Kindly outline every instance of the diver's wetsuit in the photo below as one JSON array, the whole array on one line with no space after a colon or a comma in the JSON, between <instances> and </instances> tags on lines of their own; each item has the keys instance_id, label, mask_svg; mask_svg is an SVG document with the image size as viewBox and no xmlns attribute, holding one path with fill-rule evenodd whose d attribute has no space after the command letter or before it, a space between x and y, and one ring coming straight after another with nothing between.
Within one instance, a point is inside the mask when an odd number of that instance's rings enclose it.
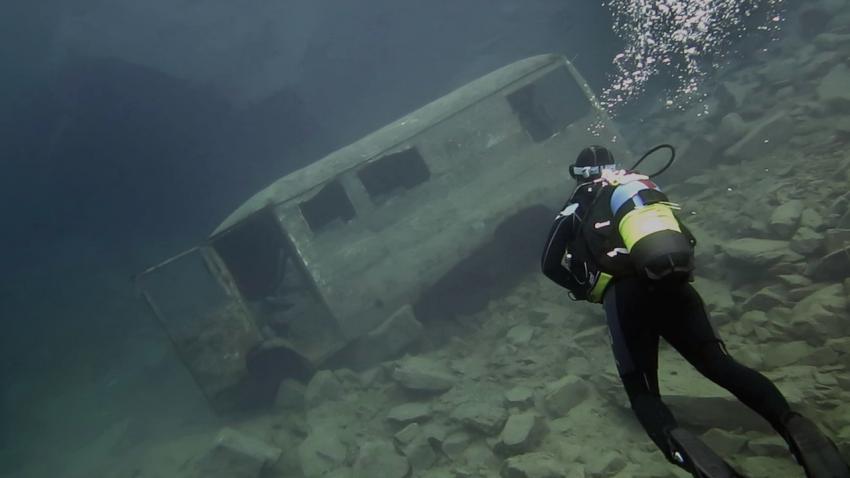
<instances>
[{"instance_id":1,"label":"diver's wetsuit","mask_svg":"<svg viewBox=\"0 0 850 478\"><path fill-rule=\"evenodd\" d=\"M624 274L613 278L606 288L602 298L619 373L633 410L648 434L669 460L673 458L667 431L677 427L677 422L659 395L657 364L659 337L663 337L670 344L703 375L732 393L742 402L768 420L775 429L782 430L781 417L791 409L780 392L766 377L734 360L726 351L723 343L712 327L702 299L689 282L685 281L662 286L658 283L634 274ZM589 270L574 257L569 271L563 264L568 242L574 247L578 237L585 237L577 233L583 221L588 220L588 210L595 204L593 188L586 183L579 186L571 199L556 219L549 235L542 259L542 268L545 275L570 291L575 299L587 299L588 277L575 272Z\"/></svg>"}]
</instances>

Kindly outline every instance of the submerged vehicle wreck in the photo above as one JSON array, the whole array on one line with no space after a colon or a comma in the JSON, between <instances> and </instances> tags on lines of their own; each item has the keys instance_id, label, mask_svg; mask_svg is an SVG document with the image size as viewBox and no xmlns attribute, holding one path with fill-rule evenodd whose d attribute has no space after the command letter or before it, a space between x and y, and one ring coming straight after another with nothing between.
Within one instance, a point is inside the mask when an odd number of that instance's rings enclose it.
<instances>
[{"instance_id":1,"label":"submerged vehicle wreck","mask_svg":"<svg viewBox=\"0 0 850 478\"><path fill-rule=\"evenodd\" d=\"M538 235L541 242L554 212L571 188L567 168L573 156L586 144L598 143L625 154L616 129L575 67L561 55L541 55L518 61L478 79L310 165L281 178L249 199L231 214L201 244L136 276L139 289L182 360L216 411L226 410L247 400L267 401L282 377L308 378L314 370L341 356L362 367L396 355L423 330L418 315L423 299L435 300L435 288L508 222L528 230L528 221L517 220L529 211L545 211Z\"/></svg>"}]
</instances>

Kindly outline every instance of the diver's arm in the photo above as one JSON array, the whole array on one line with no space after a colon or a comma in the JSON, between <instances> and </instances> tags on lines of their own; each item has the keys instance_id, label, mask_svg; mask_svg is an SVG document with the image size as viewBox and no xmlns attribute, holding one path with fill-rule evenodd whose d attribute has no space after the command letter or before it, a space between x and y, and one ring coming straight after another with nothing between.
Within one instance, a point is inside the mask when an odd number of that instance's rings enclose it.
<instances>
[{"instance_id":1,"label":"diver's arm","mask_svg":"<svg viewBox=\"0 0 850 478\"><path fill-rule=\"evenodd\" d=\"M563 266L562 262L568 243L575 233L576 217L573 213L578 205L574 204L568 204L561 213L557 216L548 236L541 260L541 267L544 275L557 284L571 291L577 298L581 298L584 294L583 284L579 282L573 274Z\"/></svg>"}]
</instances>

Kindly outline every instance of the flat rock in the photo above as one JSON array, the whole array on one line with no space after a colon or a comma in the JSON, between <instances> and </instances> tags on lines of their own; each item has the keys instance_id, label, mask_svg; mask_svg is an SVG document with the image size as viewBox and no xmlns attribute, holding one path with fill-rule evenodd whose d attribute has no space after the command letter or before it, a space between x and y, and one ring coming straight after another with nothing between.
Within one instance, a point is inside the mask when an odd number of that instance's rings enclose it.
<instances>
[{"instance_id":1,"label":"flat rock","mask_svg":"<svg viewBox=\"0 0 850 478\"><path fill-rule=\"evenodd\" d=\"M804 206L802 201L798 200L788 200L773 210L769 220L769 225L772 230L782 238L790 238L795 231L800 221Z\"/></svg>"},{"instance_id":2,"label":"flat rock","mask_svg":"<svg viewBox=\"0 0 850 478\"><path fill-rule=\"evenodd\" d=\"M782 306L787 304L787 300L783 294L774 286L770 286L761 289L742 303L742 310L746 311L757 310L766 311L778 306Z\"/></svg>"},{"instance_id":3,"label":"flat rock","mask_svg":"<svg viewBox=\"0 0 850 478\"><path fill-rule=\"evenodd\" d=\"M850 92L847 86L850 82L850 70L844 63L837 63L821 80L816 89L817 96L820 101L830 105L830 107L837 111L846 112L850 106Z\"/></svg>"},{"instance_id":4,"label":"flat rock","mask_svg":"<svg viewBox=\"0 0 850 478\"><path fill-rule=\"evenodd\" d=\"M724 151L724 156L737 160L745 160L764 156L786 141L791 135L794 123L786 113L778 113L755 126L742 138Z\"/></svg>"},{"instance_id":5,"label":"flat rock","mask_svg":"<svg viewBox=\"0 0 850 478\"><path fill-rule=\"evenodd\" d=\"M524 386L517 386L505 392L505 399L507 404L511 406L526 406L533 403L534 393L532 389Z\"/></svg>"},{"instance_id":6,"label":"flat rock","mask_svg":"<svg viewBox=\"0 0 850 478\"><path fill-rule=\"evenodd\" d=\"M509 330L506 336L506 340L510 343L517 346L523 346L528 344L533 338L535 331L535 327L523 324L515 326Z\"/></svg>"},{"instance_id":7,"label":"flat rock","mask_svg":"<svg viewBox=\"0 0 850 478\"><path fill-rule=\"evenodd\" d=\"M432 359L424 357L410 357L401 360L393 371L392 377L403 386L409 389L422 391L441 392L448 390L454 385L455 379L448 369L438 362Z\"/></svg>"},{"instance_id":8,"label":"flat rock","mask_svg":"<svg viewBox=\"0 0 850 478\"><path fill-rule=\"evenodd\" d=\"M504 463L501 469L500 474L501 478L566 478L565 471L568 467L558 461L555 457L548 453L540 452L533 452L508 458Z\"/></svg>"},{"instance_id":9,"label":"flat rock","mask_svg":"<svg viewBox=\"0 0 850 478\"><path fill-rule=\"evenodd\" d=\"M763 362L766 367L770 369L783 367L794 364L798 364L801 360L812 352L812 348L804 341L792 341L777 344L773 344L763 347Z\"/></svg>"},{"instance_id":10,"label":"flat rock","mask_svg":"<svg viewBox=\"0 0 850 478\"><path fill-rule=\"evenodd\" d=\"M843 284L833 284L820 287L796 304L793 309L791 327L795 335L803 338L820 337L824 339L832 337L840 337L850 332L850 324L847 320L847 298Z\"/></svg>"},{"instance_id":11,"label":"flat rock","mask_svg":"<svg viewBox=\"0 0 850 478\"><path fill-rule=\"evenodd\" d=\"M507 419L507 412L503 407L493 403L474 401L470 401L460 405L452 412L451 417L460 422L487 435L493 435L499 432Z\"/></svg>"},{"instance_id":12,"label":"flat rock","mask_svg":"<svg viewBox=\"0 0 850 478\"><path fill-rule=\"evenodd\" d=\"M850 246L846 247L827 254L820 259L815 265L813 269L813 276L817 279L826 281L828 280L841 281L850 276Z\"/></svg>"},{"instance_id":13,"label":"flat rock","mask_svg":"<svg viewBox=\"0 0 850 478\"><path fill-rule=\"evenodd\" d=\"M410 465L405 457L398 454L391 443L383 441L371 441L363 444L360 448L352 470L352 478L405 478L410 473Z\"/></svg>"},{"instance_id":14,"label":"flat rock","mask_svg":"<svg viewBox=\"0 0 850 478\"><path fill-rule=\"evenodd\" d=\"M762 456L784 457L789 455L788 445L780 436L769 436L750 440L747 444L747 448L755 454Z\"/></svg>"},{"instance_id":15,"label":"flat rock","mask_svg":"<svg viewBox=\"0 0 850 478\"><path fill-rule=\"evenodd\" d=\"M729 241L721 246L727 256L736 261L740 261L745 265L758 267L769 266L781 261L792 262L796 262L803 259L800 255L790 250L788 241L753 238L742 238Z\"/></svg>"},{"instance_id":16,"label":"flat rock","mask_svg":"<svg viewBox=\"0 0 850 478\"><path fill-rule=\"evenodd\" d=\"M546 431L545 423L541 417L532 412L526 412L509 416L494 447L494 451L503 456L511 456L531 451L539 443Z\"/></svg>"},{"instance_id":17,"label":"flat rock","mask_svg":"<svg viewBox=\"0 0 850 478\"><path fill-rule=\"evenodd\" d=\"M824 235L819 233L808 227L803 226L798 229L791 239L790 248L793 251L803 255L810 255L820 250L824 242Z\"/></svg>"},{"instance_id":18,"label":"flat rock","mask_svg":"<svg viewBox=\"0 0 850 478\"><path fill-rule=\"evenodd\" d=\"M343 385L335 375L329 370L320 370L311 379L306 388L304 395L305 402L308 407L313 408L326 401L338 400L342 396L344 389Z\"/></svg>"},{"instance_id":19,"label":"flat rock","mask_svg":"<svg viewBox=\"0 0 850 478\"><path fill-rule=\"evenodd\" d=\"M431 405L428 403L415 402L413 403L408 403L396 406L389 410L386 416L386 420L400 424L407 424L413 422L421 422L429 419L431 415Z\"/></svg>"},{"instance_id":20,"label":"flat rock","mask_svg":"<svg viewBox=\"0 0 850 478\"><path fill-rule=\"evenodd\" d=\"M348 448L340 439L339 430L333 427L322 426L314 428L307 437L297 448L303 474L308 478L318 478L323 477L331 471L344 465L348 452Z\"/></svg>"},{"instance_id":21,"label":"flat rock","mask_svg":"<svg viewBox=\"0 0 850 478\"><path fill-rule=\"evenodd\" d=\"M546 385L546 391L544 397L545 406L548 412L556 417L565 415L589 396L589 384L583 379L574 375L569 375L557 381Z\"/></svg>"},{"instance_id":22,"label":"flat rock","mask_svg":"<svg viewBox=\"0 0 850 478\"><path fill-rule=\"evenodd\" d=\"M254 437L242 433L230 428L223 428L216 437L214 446L198 464L198 470L204 477L219 478L257 478L261 475L263 468L277 462L282 454L282 450Z\"/></svg>"}]
</instances>

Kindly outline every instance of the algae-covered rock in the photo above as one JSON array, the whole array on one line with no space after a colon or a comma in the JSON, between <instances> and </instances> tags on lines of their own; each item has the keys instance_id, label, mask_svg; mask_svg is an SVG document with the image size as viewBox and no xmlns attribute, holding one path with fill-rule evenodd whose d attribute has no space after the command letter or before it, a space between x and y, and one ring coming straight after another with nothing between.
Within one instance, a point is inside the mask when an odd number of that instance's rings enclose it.
<instances>
[{"instance_id":1,"label":"algae-covered rock","mask_svg":"<svg viewBox=\"0 0 850 478\"><path fill-rule=\"evenodd\" d=\"M508 458L504 463L500 472L501 478L567 478L566 472L567 466L559 462L555 457L548 453L540 452L533 452Z\"/></svg>"}]
</instances>

